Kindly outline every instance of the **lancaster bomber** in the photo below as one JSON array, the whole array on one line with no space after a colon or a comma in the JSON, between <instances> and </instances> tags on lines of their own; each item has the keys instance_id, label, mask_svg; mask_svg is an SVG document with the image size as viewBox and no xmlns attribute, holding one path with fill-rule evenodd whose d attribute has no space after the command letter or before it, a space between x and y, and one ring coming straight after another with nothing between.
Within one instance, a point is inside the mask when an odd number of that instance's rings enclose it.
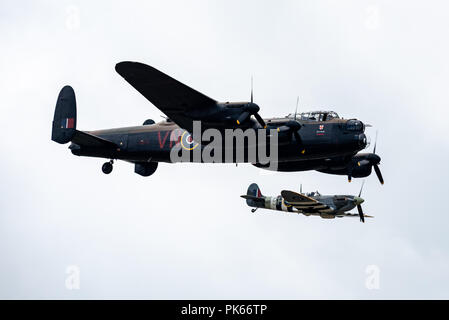
<instances>
[{"instance_id":1,"label":"lancaster bomber","mask_svg":"<svg viewBox=\"0 0 449 320\"><path fill-rule=\"evenodd\" d=\"M109 159L101 168L106 175L112 172L114 160L123 160L134 164L136 173L143 176L150 176L156 171L159 162L172 163L171 152L173 147L181 145L185 150L193 152L196 147L199 151L207 146L207 142L193 140L192 133L196 121L201 122L201 130L214 129L219 132L232 129L259 131L277 131L278 138L276 166L270 166L257 160L252 162L246 157L242 159L233 158L232 162L248 162L260 168L281 171L296 171L315 170L329 174L346 175L349 179L370 176L373 167L380 182L384 181L379 169L380 157L374 153L358 153L367 147L367 138L364 132L366 126L362 121L355 119L342 119L333 111L319 111L291 114L284 117L263 119L259 114L260 107L253 102L253 96L251 88L251 100L246 102L219 102L195 90L150 66L136 62L119 62L115 68L120 75L149 101L168 117L164 120L157 123L150 119L144 121L143 125L101 130L82 131L77 129L76 102L74 90L69 86L62 87L57 100L52 127L52 140L61 144L71 143L69 148L74 155ZM246 151L252 147L248 143L244 147ZM208 162L201 158L200 162Z\"/></svg>"},{"instance_id":2,"label":"lancaster bomber","mask_svg":"<svg viewBox=\"0 0 449 320\"><path fill-rule=\"evenodd\" d=\"M313 215L326 219L332 219L336 217L360 217L360 221L364 223L366 217L373 217L363 213L361 205L365 200L361 197L363 186L361 188L358 196L348 195L322 195L318 192L302 193L302 189L299 193L293 191L283 190L280 195L273 197L262 195L261 191L256 183L252 183L248 188L246 195L241 195L242 198L246 199L247 205L254 208L250 211L254 212L259 208L269 209L279 211L292 212L308 216ZM347 213L355 207L358 209L358 213Z\"/></svg>"}]
</instances>

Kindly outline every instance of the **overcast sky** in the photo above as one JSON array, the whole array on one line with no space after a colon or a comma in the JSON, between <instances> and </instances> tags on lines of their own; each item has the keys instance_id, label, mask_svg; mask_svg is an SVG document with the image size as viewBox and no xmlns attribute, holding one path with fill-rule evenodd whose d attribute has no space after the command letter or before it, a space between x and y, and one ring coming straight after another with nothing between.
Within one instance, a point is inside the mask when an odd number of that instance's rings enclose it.
<instances>
[{"instance_id":1,"label":"overcast sky","mask_svg":"<svg viewBox=\"0 0 449 320\"><path fill-rule=\"evenodd\" d=\"M449 5L444 1L223 1L94 1L0 1L0 127L3 133L0 139L0 298L53 298L248 299L355 298L372 299L409 298L449 298L449 211L447 206L449 141L448 110ZM249 100L250 78L254 76L254 95L264 117L287 115L295 109L296 95L300 95L300 110L332 109L344 117L355 117L374 126L366 131L373 139L379 129L377 151L382 158L381 167L386 183L381 187L374 174L365 180L363 211L376 217L361 224L356 217L330 220L263 210L252 213L240 196L251 182L257 182L265 195L278 195L282 189L298 190L302 182L304 191L320 190L324 194L358 194L362 180L311 172L269 173L248 165L161 164L153 176L145 178L133 173L133 165L118 161L108 177L101 172L102 159L73 157L66 146L51 142L51 123L58 91L67 83L73 86L78 101L78 129L88 130L141 124L146 119L161 120L161 112L129 85L113 70L116 63L127 59L147 63L219 101ZM80 271L80 289L68 290L66 285L69 265ZM370 289L366 285L371 265L379 271L379 289Z\"/></svg>"}]
</instances>

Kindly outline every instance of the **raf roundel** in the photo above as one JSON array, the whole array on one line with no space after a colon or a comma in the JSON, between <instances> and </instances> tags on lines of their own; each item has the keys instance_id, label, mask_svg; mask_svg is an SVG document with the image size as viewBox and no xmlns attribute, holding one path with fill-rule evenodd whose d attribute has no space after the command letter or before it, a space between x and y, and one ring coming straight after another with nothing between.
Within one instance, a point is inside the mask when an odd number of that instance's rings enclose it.
<instances>
[{"instance_id":1,"label":"raf roundel","mask_svg":"<svg viewBox=\"0 0 449 320\"><path fill-rule=\"evenodd\" d=\"M182 134L181 141L181 146L186 150L194 150L198 145L198 143L194 141L191 135L191 134L186 131Z\"/></svg>"}]
</instances>

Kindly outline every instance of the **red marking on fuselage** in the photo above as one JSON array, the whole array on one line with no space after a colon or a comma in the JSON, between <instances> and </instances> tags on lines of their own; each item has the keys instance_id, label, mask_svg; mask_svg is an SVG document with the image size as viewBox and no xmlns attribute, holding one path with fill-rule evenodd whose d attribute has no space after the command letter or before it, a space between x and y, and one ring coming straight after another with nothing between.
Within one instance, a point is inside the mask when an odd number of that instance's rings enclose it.
<instances>
[{"instance_id":1,"label":"red marking on fuselage","mask_svg":"<svg viewBox=\"0 0 449 320\"><path fill-rule=\"evenodd\" d=\"M171 149L173 145L178 145L181 141L182 134L183 130L179 129L174 129L176 130L171 131L170 138L170 147Z\"/></svg>"},{"instance_id":2,"label":"red marking on fuselage","mask_svg":"<svg viewBox=\"0 0 449 320\"><path fill-rule=\"evenodd\" d=\"M165 131L165 135L162 141L161 140L161 134L159 130L158 132L158 138L160 149L163 149L164 146L168 136L169 136L170 131Z\"/></svg>"}]
</instances>

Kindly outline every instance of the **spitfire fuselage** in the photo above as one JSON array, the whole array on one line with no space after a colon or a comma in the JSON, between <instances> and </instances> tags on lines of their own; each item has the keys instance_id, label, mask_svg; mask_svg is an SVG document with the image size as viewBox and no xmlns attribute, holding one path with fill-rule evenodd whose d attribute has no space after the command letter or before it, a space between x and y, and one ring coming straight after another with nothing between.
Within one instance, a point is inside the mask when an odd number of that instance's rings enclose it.
<instances>
[{"instance_id":1,"label":"spitfire fuselage","mask_svg":"<svg viewBox=\"0 0 449 320\"><path fill-rule=\"evenodd\" d=\"M357 204L358 198L352 195L326 195L312 196L310 197L320 202L315 205L293 206L286 203L281 195L273 197L269 196L262 196L263 200L263 203L250 205L251 207L268 209L280 211L302 213L306 215L309 215L313 213L319 213L337 215L351 210L355 208ZM324 208L323 204L330 208Z\"/></svg>"}]
</instances>

